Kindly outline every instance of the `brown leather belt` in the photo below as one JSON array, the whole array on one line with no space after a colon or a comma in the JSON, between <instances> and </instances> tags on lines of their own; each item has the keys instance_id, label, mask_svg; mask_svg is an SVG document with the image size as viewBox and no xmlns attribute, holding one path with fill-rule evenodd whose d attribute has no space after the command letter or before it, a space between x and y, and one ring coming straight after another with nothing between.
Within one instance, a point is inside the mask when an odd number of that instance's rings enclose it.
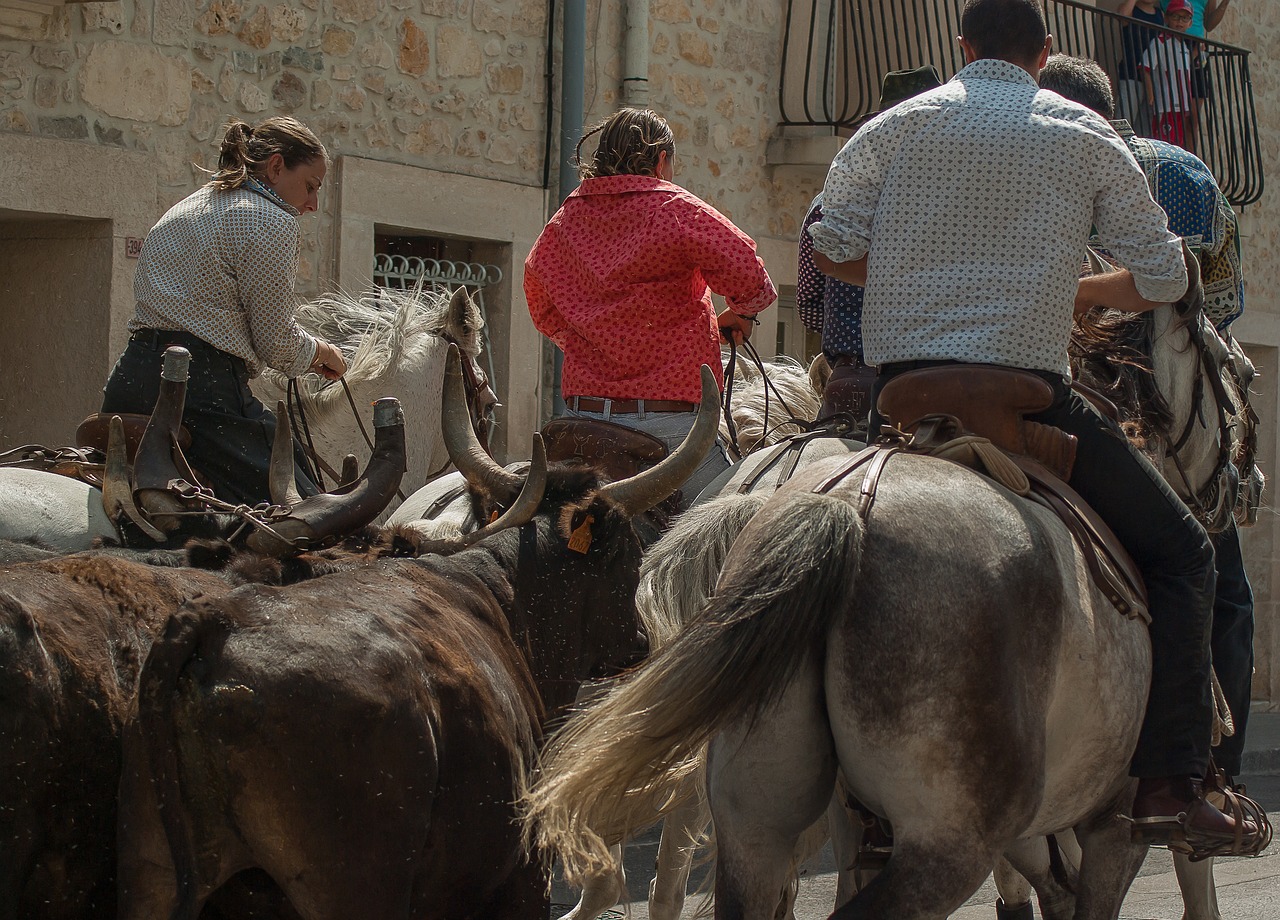
<instances>
[{"instance_id":1,"label":"brown leather belt","mask_svg":"<svg viewBox=\"0 0 1280 920\"><path fill-rule=\"evenodd\" d=\"M622 400L583 396L568 397L568 406L575 411L594 412L609 412L613 414L637 414L643 412L691 412L696 410L697 406L691 402L672 400Z\"/></svg>"}]
</instances>

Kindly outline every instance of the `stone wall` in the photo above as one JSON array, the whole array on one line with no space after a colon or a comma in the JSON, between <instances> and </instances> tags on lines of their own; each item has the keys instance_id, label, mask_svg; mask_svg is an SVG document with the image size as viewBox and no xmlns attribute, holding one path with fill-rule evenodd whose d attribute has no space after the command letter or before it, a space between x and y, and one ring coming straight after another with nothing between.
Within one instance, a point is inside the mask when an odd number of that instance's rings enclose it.
<instances>
[{"instance_id":1,"label":"stone wall","mask_svg":"<svg viewBox=\"0 0 1280 920\"><path fill-rule=\"evenodd\" d=\"M546 5L535 0L306 0L260 3L250 0L124 0L57 7L39 28L0 25L0 130L149 152L159 187L156 214L191 191L215 162L220 128L231 115L252 121L276 113L293 114L311 126L335 155L346 154L532 186L542 183L546 119L545 85ZM652 4L650 104L669 116L678 135L680 180L757 234L792 239L817 182L775 181L764 163L764 145L775 129L782 4L718 0L692 5L680 0L657 0ZM587 53L587 118L603 118L618 105L623 14L617 1L591 4ZM323 218L309 234L301 285L314 290L329 277L328 224Z\"/></svg>"}]
</instances>

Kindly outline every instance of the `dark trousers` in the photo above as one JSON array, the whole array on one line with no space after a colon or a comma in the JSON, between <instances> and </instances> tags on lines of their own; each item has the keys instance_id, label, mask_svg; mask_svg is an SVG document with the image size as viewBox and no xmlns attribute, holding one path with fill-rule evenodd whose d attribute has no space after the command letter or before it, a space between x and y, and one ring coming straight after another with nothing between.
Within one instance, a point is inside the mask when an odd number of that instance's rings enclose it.
<instances>
[{"instance_id":1,"label":"dark trousers","mask_svg":"<svg viewBox=\"0 0 1280 920\"><path fill-rule=\"evenodd\" d=\"M1253 596L1244 568L1239 535L1234 522L1227 529L1213 537L1216 554L1217 581L1213 611L1212 644L1213 664L1233 718L1235 734L1225 738L1213 751L1216 764L1231 777L1239 776L1252 694L1254 613Z\"/></svg>"},{"instance_id":2,"label":"dark trousers","mask_svg":"<svg viewBox=\"0 0 1280 920\"><path fill-rule=\"evenodd\" d=\"M1055 399L1049 409L1027 418L1064 429L1078 438L1077 456L1069 484L1098 512L1130 553L1145 579L1151 616L1152 680L1145 718L1131 766L1132 776L1153 778L1180 775L1202 775L1207 765L1212 727L1210 648L1215 576L1213 547L1206 532L1153 466L1129 442L1116 424L1098 414L1058 375L1036 371L1052 385ZM875 400L887 379L914 368L956 362L910 362L882 367L873 394Z\"/></svg>"},{"instance_id":3,"label":"dark trousers","mask_svg":"<svg viewBox=\"0 0 1280 920\"><path fill-rule=\"evenodd\" d=\"M248 371L243 360L224 352L187 333L143 329L134 335L106 382L101 412L151 414L159 394L164 349L171 344L181 345L192 353L183 419L192 439L187 459L203 483L221 500L252 505L269 500L268 471L276 419L248 389ZM295 477L301 495L314 495L318 490L304 471L305 462L295 442Z\"/></svg>"}]
</instances>

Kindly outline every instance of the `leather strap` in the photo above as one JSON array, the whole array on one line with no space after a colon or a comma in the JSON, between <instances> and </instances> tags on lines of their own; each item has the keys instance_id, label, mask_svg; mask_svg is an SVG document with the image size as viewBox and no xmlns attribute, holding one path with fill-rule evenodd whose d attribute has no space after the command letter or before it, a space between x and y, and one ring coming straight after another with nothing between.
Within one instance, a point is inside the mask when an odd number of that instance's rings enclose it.
<instances>
[{"instance_id":1,"label":"leather strap","mask_svg":"<svg viewBox=\"0 0 1280 920\"><path fill-rule=\"evenodd\" d=\"M569 405L574 411L597 412L608 412L612 414L638 414L642 412L691 412L697 410L697 405L691 402L674 400L621 400L606 398L582 396L569 397Z\"/></svg>"}]
</instances>

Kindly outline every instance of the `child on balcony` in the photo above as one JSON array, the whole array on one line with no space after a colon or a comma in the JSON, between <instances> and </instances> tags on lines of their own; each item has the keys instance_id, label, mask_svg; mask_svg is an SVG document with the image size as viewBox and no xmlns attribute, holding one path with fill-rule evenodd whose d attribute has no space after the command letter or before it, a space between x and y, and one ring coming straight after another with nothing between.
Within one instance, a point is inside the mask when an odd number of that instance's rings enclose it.
<instances>
[{"instance_id":1,"label":"child on balcony","mask_svg":"<svg viewBox=\"0 0 1280 920\"><path fill-rule=\"evenodd\" d=\"M1192 92L1192 54L1188 41L1162 31L1153 39L1144 54L1140 68L1143 76L1148 104L1154 108L1152 136L1191 151L1193 144L1193 124L1194 108ZM1191 25L1193 14L1188 0L1170 0L1164 12L1165 27L1184 33Z\"/></svg>"}]
</instances>

